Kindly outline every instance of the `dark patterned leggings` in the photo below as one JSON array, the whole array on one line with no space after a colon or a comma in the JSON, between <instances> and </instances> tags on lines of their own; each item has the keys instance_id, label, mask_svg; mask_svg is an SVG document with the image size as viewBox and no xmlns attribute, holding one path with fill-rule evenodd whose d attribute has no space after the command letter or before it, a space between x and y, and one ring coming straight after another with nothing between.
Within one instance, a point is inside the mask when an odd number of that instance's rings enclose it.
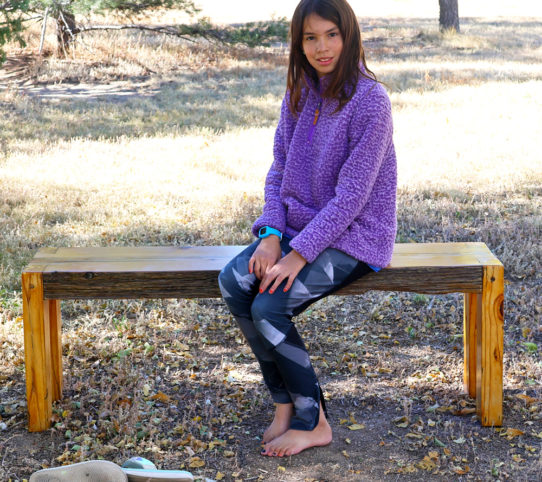
<instances>
[{"instance_id":1,"label":"dark patterned leggings","mask_svg":"<svg viewBox=\"0 0 542 482\"><path fill-rule=\"evenodd\" d=\"M305 265L296 278L291 288L285 294L283 290L286 279L272 295L267 291L262 294L258 292L260 282L255 275L248 272L248 262L260 242L259 239L229 262L219 275L219 284L223 297L259 362L264 379L275 403L293 403L294 413L290 428L298 430L313 430L319 422L319 403L323 399L321 389L304 344L291 318L298 315L311 304L371 271L367 265L338 250L329 248L320 254L314 262ZM281 241L282 257L290 252L289 240L285 238Z\"/></svg>"}]
</instances>

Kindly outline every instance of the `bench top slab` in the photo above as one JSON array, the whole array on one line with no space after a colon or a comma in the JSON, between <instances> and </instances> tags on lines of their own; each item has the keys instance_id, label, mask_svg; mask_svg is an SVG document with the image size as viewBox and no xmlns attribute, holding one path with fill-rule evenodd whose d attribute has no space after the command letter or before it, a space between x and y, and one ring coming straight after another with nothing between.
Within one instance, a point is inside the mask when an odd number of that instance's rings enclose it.
<instances>
[{"instance_id":1,"label":"bench top slab","mask_svg":"<svg viewBox=\"0 0 542 482\"><path fill-rule=\"evenodd\" d=\"M228 261L245 248L244 246L196 246L192 247L119 247L41 248L23 271L23 277L33 273L41 273L43 280L44 299L211 298L220 296L217 279L218 274ZM391 264L378 273L370 273L340 290L335 294L357 294L370 290L404 291L434 294L458 292L482 293L484 266L502 265L483 243L413 243L409 244L396 244Z\"/></svg>"},{"instance_id":2,"label":"bench top slab","mask_svg":"<svg viewBox=\"0 0 542 482\"><path fill-rule=\"evenodd\" d=\"M210 271L219 272L227 262L244 249L246 246L204 246L182 247L143 247L118 247L40 248L23 272L62 273L123 273L194 272ZM409 268L468 267L475 267L501 264L484 243L401 243L395 245L392 261L386 270L393 270Z\"/></svg>"}]
</instances>

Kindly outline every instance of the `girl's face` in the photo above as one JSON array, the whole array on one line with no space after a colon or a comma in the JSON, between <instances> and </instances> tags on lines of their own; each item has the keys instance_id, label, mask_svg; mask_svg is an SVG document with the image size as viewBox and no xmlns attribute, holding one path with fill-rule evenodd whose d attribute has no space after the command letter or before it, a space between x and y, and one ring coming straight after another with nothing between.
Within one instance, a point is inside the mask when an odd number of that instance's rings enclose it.
<instances>
[{"instance_id":1,"label":"girl's face","mask_svg":"<svg viewBox=\"0 0 542 482\"><path fill-rule=\"evenodd\" d=\"M334 71L338 63L343 47L343 41L341 33L337 25L330 21L325 19L314 13L312 13L305 18L303 26L303 38L302 45L303 51L309 63L316 71L319 77L321 77Z\"/></svg>"}]
</instances>

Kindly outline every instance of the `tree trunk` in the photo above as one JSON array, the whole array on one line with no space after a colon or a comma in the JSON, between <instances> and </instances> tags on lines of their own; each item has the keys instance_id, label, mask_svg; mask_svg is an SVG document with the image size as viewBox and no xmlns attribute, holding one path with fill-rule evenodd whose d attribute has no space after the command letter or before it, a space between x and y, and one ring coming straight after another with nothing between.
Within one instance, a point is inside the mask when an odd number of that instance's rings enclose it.
<instances>
[{"instance_id":1,"label":"tree trunk","mask_svg":"<svg viewBox=\"0 0 542 482\"><path fill-rule=\"evenodd\" d=\"M56 19L57 32L58 52L59 56L65 56L68 52L71 44L75 38L75 34L79 32L76 23L74 14L67 11L60 10Z\"/></svg>"},{"instance_id":2,"label":"tree trunk","mask_svg":"<svg viewBox=\"0 0 542 482\"><path fill-rule=\"evenodd\" d=\"M456 32L460 31L459 23L458 6L458 0L439 0L440 13L439 18L440 31L452 30Z\"/></svg>"}]
</instances>

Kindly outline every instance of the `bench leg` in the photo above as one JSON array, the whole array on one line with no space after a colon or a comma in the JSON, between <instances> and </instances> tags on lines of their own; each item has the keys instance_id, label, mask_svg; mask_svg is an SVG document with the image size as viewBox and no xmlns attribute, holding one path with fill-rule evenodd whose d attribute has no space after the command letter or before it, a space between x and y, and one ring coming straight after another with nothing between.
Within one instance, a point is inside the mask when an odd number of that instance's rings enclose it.
<instances>
[{"instance_id":1,"label":"bench leg","mask_svg":"<svg viewBox=\"0 0 542 482\"><path fill-rule=\"evenodd\" d=\"M49 316L51 350L52 382L52 400L55 401L62 399L63 379L62 350L61 331L62 327L60 305L60 300L45 300L44 305L44 311L47 311Z\"/></svg>"},{"instance_id":2,"label":"bench leg","mask_svg":"<svg viewBox=\"0 0 542 482\"><path fill-rule=\"evenodd\" d=\"M23 307L26 386L27 403L29 419L29 432L42 431L49 428L52 414L51 340L50 325L50 304L43 299L43 281L41 273L22 273L22 287Z\"/></svg>"},{"instance_id":3,"label":"bench leg","mask_svg":"<svg viewBox=\"0 0 542 482\"><path fill-rule=\"evenodd\" d=\"M504 297L504 267L500 266L484 266L482 301L482 310L481 315L477 320L476 334L477 338L477 347L476 397L477 413L483 426L502 426L503 385L503 331L504 317L503 313Z\"/></svg>"},{"instance_id":4,"label":"bench leg","mask_svg":"<svg viewBox=\"0 0 542 482\"><path fill-rule=\"evenodd\" d=\"M463 333L464 355L464 388L471 398L476 398L476 365L477 361L476 352L477 338L476 334L477 320L481 318L482 308L482 298L481 294L471 293L464 293L464 328Z\"/></svg>"}]
</instances>

